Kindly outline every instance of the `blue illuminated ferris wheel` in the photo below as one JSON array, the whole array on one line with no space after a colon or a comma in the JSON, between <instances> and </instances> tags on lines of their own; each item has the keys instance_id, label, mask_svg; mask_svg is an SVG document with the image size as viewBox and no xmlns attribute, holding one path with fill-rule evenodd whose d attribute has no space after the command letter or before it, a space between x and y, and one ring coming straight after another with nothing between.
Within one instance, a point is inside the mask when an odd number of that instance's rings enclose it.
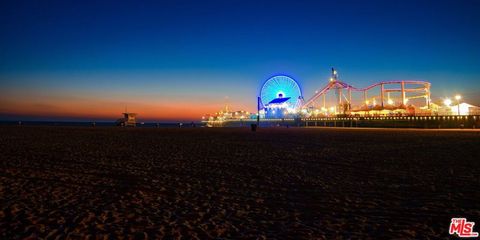
<instances>
[{"instance_id":1,"label":"blue illuminated ferris wheel","mask_svg":"<svg viewBox=\"0 0 480 240\"><path fill-rule=\"evenodd\" d=\"M300 87L296 81L290 77L282 75L279 75L272 77L265 82L261 89L260 94L260 98L264 107L273 101L282 100L286 103L292 108L296 106L299 99L302 95Z\"/></svg>"}]
</instances>

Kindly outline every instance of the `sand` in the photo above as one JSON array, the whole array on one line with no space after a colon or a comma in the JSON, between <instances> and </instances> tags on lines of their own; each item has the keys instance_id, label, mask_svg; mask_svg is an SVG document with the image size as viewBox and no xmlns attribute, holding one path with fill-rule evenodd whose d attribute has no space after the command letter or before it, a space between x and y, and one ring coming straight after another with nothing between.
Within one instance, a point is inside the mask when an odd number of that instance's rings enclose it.
<instances>
[{"instance_id":1,"label":"sand","mask_svg":"<svg viewBox=\"0 0 480 240\"><path fill-rule=\"evenodd\" d=\"M449 238L448 230L451 217L464 217L480 225L480 132L328 129L284 128L263 128L254 133L245 128L150 129L12 126L0 128L0 239L42 238L49 239L157 239L239 239L328 239L345 238L362 239L407 238L426 239Z\"/></svg>"}]
</instances>

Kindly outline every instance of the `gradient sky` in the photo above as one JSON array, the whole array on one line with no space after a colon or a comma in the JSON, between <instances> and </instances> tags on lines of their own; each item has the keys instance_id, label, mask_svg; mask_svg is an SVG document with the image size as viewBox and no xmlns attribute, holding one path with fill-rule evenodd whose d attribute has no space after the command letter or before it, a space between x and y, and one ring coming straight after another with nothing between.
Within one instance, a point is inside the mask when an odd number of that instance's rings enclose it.
<instances>
[{"instance_id":1,"label":"gradient sky","mask_svg":"<svg viewBox=\"0 0 480 240\"><path fill-rule=\"evenodd\" d=\"M467 102L480 105L480 0L434 1L258 1L234 0L212 1L50 1L46 0L28 1L5 0L0 2L0 120L50 119L115 120L127 105L129 111L138 112L141 120L160 120L199 119L203 114L218 111L227 101L235 109L254 111L256 107L256 97L263 82L272 75L282 73L294 77L301 85L306 99L327 82L332 65L338 69L342 80L355 86L362 87L382 80L405 79L426 80L432 83L433 100L437 101L443 97L461 93Z\"/></svg>"}]
</instances>

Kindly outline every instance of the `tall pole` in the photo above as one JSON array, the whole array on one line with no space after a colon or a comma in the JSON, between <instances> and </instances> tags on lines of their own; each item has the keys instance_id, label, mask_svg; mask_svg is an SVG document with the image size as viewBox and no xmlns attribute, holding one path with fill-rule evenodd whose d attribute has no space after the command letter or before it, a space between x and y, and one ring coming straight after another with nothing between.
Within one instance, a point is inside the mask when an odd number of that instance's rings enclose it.
<instances>
[{"instance_id":1,"label":"tall pole","mask_svg":"<svg viewBox=\"0 0 480 240\"><path fill-rule=\"evenodd\" d=\"M431 94L430 91L430 84L428 84L426 85L426 89L427 95L426 93L427 97L426 101L427 103L427 108L430 109Z\"/></svg>"},{"instance_id":2,"label":"tall pole","mask_svg":"<svg viewBox=\"0 0 480 240\"><path fill-rule=\"evenodd\" d=\"M364 97L362 98L364 98L364 102L368 107L367 100L367 90L364 90L364 95L363 93Z\"/></svg>"},{"instance_id":3,"label":"tall pole","mask_svg":"<svg viewBox=\"0 0 480 240\"><path fill-rule=\"evenodd\" d=\"M261 100L259 96L257 99L257 126L259 126L259 122L260 118L259 113Z\"/></svg>"},{"instance_id":4,"label":"tall pole","mask_svg":"<svg viewBox=\"0 0 480 240\"><path fill-rule=\"evenodd\" d=\"M342 103L342 95L343 91L342 88L341 88L337 86L338 88L338 98L339 96L338 100L338 104L341 105Z\"/></svg>"},{"instance_id":5,"label":"tall pole","mask_svg":"<svg viewBox=\"0 0 480 240\"><path fill-rule=\"evenodd\" d=\"M348 88L348 94L349 108L347 109L351 110L351 105L352 93L351 88Z\"/></svg>"},{"instance_id":6,"label":"tall pole","mask_svg":"<svg viewBox=\"0 0 480 240\"><path fill-rule=\"evenodd\" d=\"M326 108L326 93L324 93L323 96L323 108Z\"/></svg>"},{"instance_id":7,"label":"tall pole","mask_svg":"<svg viewBox=\"0 0 480 240\"><path fill-rule=\"evenodd\" d=\"M342 111L342 90L337 84L336 86L336 90L338 99L337 100L337 104L336 109L338 109L338 112Z\"/></svg>"},{"instance_id":8,"label":"tall pole","mask_svg":"<svg viewBox=\"0 0 480 240\"><path fill-rule=\"evenodd\" d=\"M456 98L457 102L457 115L460 116L460 99Z\"/></svg>"},{"instance_id":9,"label":"tall pole","mask_svg":"<svg viewBox=\"0 0 480 240\"><path fill-rule=\"evenodd\" d=\"M332 70L331 75L333 76L331 76L333 80L333 81L337 81L338 79L338 75L336 70L332 67L331 72Z\"/></svg>"},{"instance_id":10,"label":"tall pole","mask_svg":"<svg viewBox=\"0 0 480 240\"><path fill-rule=\"evenodd\" d=\"M405 99L405 90L404 81L402 81L401 84L401 90L402 104L404 105L406 104Z\"/></svg>"},{"instance_id":11,"label":"tall pole","mask_svg":"<svg viewBox=\"0 0 480 240\"><path fill-rule=\"evenodd\" d=\"M381 84L381 105L383 109L384 106L384 84Z\"/></svg>"}]
</instances>

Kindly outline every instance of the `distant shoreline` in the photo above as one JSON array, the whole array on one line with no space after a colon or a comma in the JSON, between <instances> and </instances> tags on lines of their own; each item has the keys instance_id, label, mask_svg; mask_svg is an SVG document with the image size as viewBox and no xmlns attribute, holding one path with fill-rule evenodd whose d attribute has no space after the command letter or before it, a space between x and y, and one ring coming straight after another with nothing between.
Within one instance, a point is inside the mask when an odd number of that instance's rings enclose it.
<instances>
[{"instance_id":1,"label":"distant shoreline","mask_svg":"<svg viewBox=\"0 0 480 240\"><path fill-rule=\"evenodd\" d=\"M11 126L13 125L36 126L92 126L93 123L95 123L95 126L102 127L115 127L116 125L115 121L0 121L0 125L7 125ZM179 121L177 122L138 122L136 127L146 127L150 128L161 127L178 127L181 122L183 127L191 127L192 122L184 121ZM205 123L197 122L193 122L195 126L203 126Z\"/></svg>"}]
</instances>

